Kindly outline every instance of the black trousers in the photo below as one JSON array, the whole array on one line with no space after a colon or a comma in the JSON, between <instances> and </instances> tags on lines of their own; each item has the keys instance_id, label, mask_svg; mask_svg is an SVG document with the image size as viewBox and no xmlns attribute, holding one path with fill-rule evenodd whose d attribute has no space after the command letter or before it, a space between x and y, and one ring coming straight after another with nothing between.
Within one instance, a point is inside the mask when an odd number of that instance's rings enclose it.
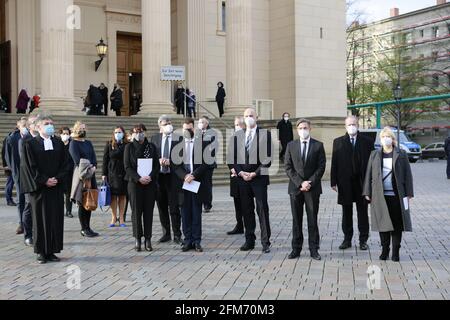
<instances>
[{"instance_id":1,"label":"black trousers","mask_svg":"<svg viewBox=\"0 0 450 320\"><path fill-rule=\"evenodd\" d=\"M71 190L69 190L65 192L65 203L66 213L72 213L72 207L71 194Z\"/></svg>"},{"instance_id":2,"label":"black trousers","mask_svg":"<svg viewBox=\"0 0 450 320\"><path fill-rule=\"evenodd\" d=\"M450 179L450 154L448 154L447 157L447 167L446 171L447 175L447 178Z\"/></svg>"},{"instance_id":3,"label":"black trousers","mask_svg":"<svg viewBox=\"0 0 450 320\"><path fill-rule=\"evenodd\" d=\"M202 240L202 205L200 200L197 194L184 190L184 196L181 212L184 237L185 237L184 242L185 245L200 245Z\"/></svg>"},{"instance_id":4,"label":"black trousers","mask_svg":"<svg viewBox=\"0 0 450 320\"><path fill-rule=\"evenodd\" d=\"M205 187L206 193L206 197L203 203L203 208L208 209L212 208L213 192L213 177L214 169L208 169L205 173L205 177L203 182Z\"/></svg>"},{"instance_id":5,"label":"black trousers","mask_svg":"<svg viewBox=\"0 0 450 320\"><path fill-rule=\"evenodd\" d=\"M398 196L385 196L385 198L391 220L394 227L394 231L390 232L380 232L380 238L382 246L388 248L390 244L392 238L392 248L399 248L401 243L402 237L402 233L404 229L403 224L402 211L400 203L400 200Z\"/></svg>"},{"instance_id":6,"label":"black trousers","mask_svg":"<svg viewBox=\"0 0 450 320\"><path fill-rule=\"evenodd\" d=\"M171 174L159 174L159 186L157 196L157 203L161 225L162 226L163 236L171 236L171 223L174 237L181 237L181 215L179 206L175 195L171 186Z\"/></svg>"},{"instance_id":7,"label":"black trousers","mask_svg":"<svg viewBox=\"0 0 450 320\"><path fill-rule=\"evenodd\" d=\"M308 235L309 249L311 252L319 250L320 238L318 226L318 215L320 199L320 194L316 194L309 192L306 193L302 192L299 194L290 196L292 214L293 218L293 230L292 249L301 251L304 242L303 229L303 219L304 207L306 207L308 230Z\"/></svg>"},{"instance_id":8,"label":"black trousers","mask_svg":"<svg viewBox=\"0 0 450 320\"><path fill-rule=\"evenodd\" d=\"M243 215L243 219L245 230L245 235L247 243L254 244L256 239L255 233L256 225L256 221L254 212L255 208L254 200L256 200L256 209L259 219L261 234L261 242L263 246L271 245L270 244L271 231L269 217L269 208L267 200L267 186L255 185L248 183L244 185L239 185L239 189L241 201L241 208Z\"/></svg>"},{"instance_id":9,"label":"black trousers","mask_svg":"<svg viewBox=\"0 0 450 320\"><path fill-rule=\"evenodd\" d=\"M130 204L132 211L132 216L133 234L134 238L142 239L143 235L146 239L151 239L152 235L153 214L156 198L157 189L155 183L153 182L146 186L144 186L139 183L128 182L128 189Z\"/></svg>"},{"instance_id":10,"label":"black trousers","mask_svg":"<svg viewBox=\"0 0 450 320\"><path fill-rule=\"evenodd\" d=\"M224 101L219 101L217 102L219 111L220 118L221 117L224 115Z\"/></svg>"},{"instance_id":11,"label":"black trousers","mask_svg":"<svg viewBox=\"0 0 450 320\"><path fill-rule=\"evenodd\" d=\"M22 218L24 233L24 237L25 239L29 239L33 238L33 230L32 213L32 209L30 201L30 195L28 194L23 195L23 196L25 200Z\"/></svg>"},{"instance_id":12,"label":"black trousers","mask_svg":"<svg viewBox=\"0 0 450 320\"><path fill-rule=\"evenodd\" d=\"M241 200L240 195L233 197L234 201L235 213L236 221L236 225L237 229L242 230L244 230L244 226L242 210L242 204ZM251 213L254 215L254 212Z\"/></svg>"},{"instance_id":13,"label":"black trousers","mask_svg":"<svg viewBox=\"0 0 450 320\"><path fill-rule=\"evenodd\" d=\"M83 206L80 205L78 209L78 215L82 231L90 230L90 222L92 213L91 212L84 209Z\"/></svg>"},{"instance_id":14,"label":"black trousers","mask_svg":"<svg viewBox=\"0 0 450 320\"><path fill-rule=\"evenodd\" d=\"M282 141L281 143L280 158L281 159L285 160L284 159L285 153L287 148L288 142L286 142Z\"/></svg>"},{"instance_id":15,"label":"black trousers","mask_svg":"<svg viewBox=\"0 0 450 320\"><path fill-rule=\"evenodd\" d=\"M356 203L358 225L359 235L359 239L360 243L366 243L369 238L369 226L368 205L367 201L362 197L362 190L359 177L354 177L351 182L352 190L350 190L352 195L353 202L352 204L344 205L342 206L343 210L342 221L342 230L344 234L344 241L351 242L354 234L353 225L353 203Z\"/></svg>"},{"instance_id":16,"label":"black trousers","mask_svg":"<svg viewBox=\"0 0 450 320\"><path fill-rule=\"evenodd\" d=\"M7 202L8 203L14 202L12 196L14 184L14 180L12 177L12 175L8 175L10 176L7 176L7 181L5 187L5 195Z\"/></svg>"}]
</instances>

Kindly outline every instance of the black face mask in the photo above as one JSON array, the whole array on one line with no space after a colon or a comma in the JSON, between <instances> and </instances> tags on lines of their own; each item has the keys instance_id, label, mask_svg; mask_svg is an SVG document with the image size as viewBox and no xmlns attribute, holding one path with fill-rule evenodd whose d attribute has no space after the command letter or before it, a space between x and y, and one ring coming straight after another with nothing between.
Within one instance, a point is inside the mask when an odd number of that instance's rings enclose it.
<instances>
[{"instance_id":1,"label":"black face mask","mask_svg":"<svg viewBox=\"0 0 450 320\"><path fill-rule=\"evenodd\" d=\"M85 138L87 134L86 135L86 131L80 131L79 134L79 138Z\"/></svg>"}]
</instances>

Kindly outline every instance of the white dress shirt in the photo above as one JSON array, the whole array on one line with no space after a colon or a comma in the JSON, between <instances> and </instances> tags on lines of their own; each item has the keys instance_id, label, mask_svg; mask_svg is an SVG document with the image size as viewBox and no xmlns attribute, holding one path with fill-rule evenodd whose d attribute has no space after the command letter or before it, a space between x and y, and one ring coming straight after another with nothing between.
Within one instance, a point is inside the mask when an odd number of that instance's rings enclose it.
<instances>
[{"instance_id":1,"label":"white dress shirt","mask_svg":"<svg viewBox=\"0 0 450 320\"><path fill-rule=\"evenodd\" d=\"M257 126L254 126L256 127L252 129L248 129L246 130L245 141L245 146L247 142L249 136L251 135L251 138L249 146L251 146L255 137L257 128Z\"/></svg>"},{"instance_id":2,"label":"white dress shirt","mask_svg":"<svg viewBox=\"0 0 450 320\"><path fill-rule=\"evenodd\" d=\"M191 139L192 140L185 139L185 150L187 150L190 143L190 152L189 156L190 170L190 174L192 174L194 170L193 171L194 161L193 157L194 153L194 146L195 138ZM185 162L184 164L186 164ZM185 159L186 161L186 158Z\"/></svg>"},{"instance_id":3,"label":"white dress shirt","mask_svg":"<svg viewBox=\"0 0 450 320\"><path fill-rule=\"evenodd\" d=\"M309 137L308 139L304 140L300 139L301 147L300 157L302 157L304 150L305 147L304 142L307 142L306 147L306 155L305 159L307 160L309 155L309 151L310 143L311 138Z\"/></svg>"}]
</instances>

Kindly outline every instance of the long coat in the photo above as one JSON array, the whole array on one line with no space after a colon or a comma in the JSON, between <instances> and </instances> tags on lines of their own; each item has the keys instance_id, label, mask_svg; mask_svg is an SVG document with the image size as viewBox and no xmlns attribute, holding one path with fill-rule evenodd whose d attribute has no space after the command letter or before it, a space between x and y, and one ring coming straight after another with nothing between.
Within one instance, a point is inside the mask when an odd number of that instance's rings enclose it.
<instances>
[{"instance_id":1,"label":"long coat","mask_svg":"<svg viewBox=\"0 0 450 320\"><path fill-rule=\"evenodd\" d=\"M293 127L291 122L287 120L287 122L283 119L278 123L277 128L279 131L279 139L284 148L286 148L287 144L292 141L293 141L294 137L293 132Z\"/></svg>"},{"instance_id":2,"label":"long coat","mask_svg":"<svg viewBox=\"0 0 450 320\"><path fill-rule=\"evenodd\" d=\"M125 177L126 173L124 165L124 158L125 144L120 144L114 149L113 149L111 140L106 145L104 150L102 175L108 177L108 182L110 186L112 195L127 195L127 185L125 181Z\"/></svg>"},{"instance_id":3,"label":"long coat","mask_svg":"<svg viewBox=\"0 0 450 320\"><path fill-rule=\"evenodd\" d=\"M331 170L331 187L338 186L338 204L343 205L351 205L358 196L363 198L362 194L356 195L352 195L352 189L353 161L355 161L354 165L359 168L359 172L358 176L359 180L359 189L362 191L367 166L371 153L374 149L374 144L371 139L361 134L357 135L355 147L355 151L352 150L352 146L349 135L345 133L345 135L334 140L333 146ZM355 152L355 156L353 158L353 152Z\"/></svg>"},{"instance_id":4,"label":"long coat","mask_svg":"<svg viewBox=\"0 0 450 320\"><path fill-rule=\"evenodd\" d=\"M111 94L110 98L111 100L111 109L114 111L120 110L123 106L123 93L122 89L115 89Z\"/></svg>"},{"instance_id":5,"label":"long coat","mask_svg":"<svg viewBox=\"0 0 450 320\"><path fill-rule=\"evenodd\" d=\"M392 223L384 195L382 162L382 150L375 150L371 154L367 168L366 176L364 184L363 195L371 198L371 220L372 230L378 232L390 232L395 230ZM406 210L403 199L406 197L414 197L413 186L413 179L407 154L403 151L395 149L393 153L393 173L396 183L394 184L397 188L397 192L401 206L404 231L408 232L412 232L412 224L410 214L410 208Z\"/></svg>"}]
</instances>

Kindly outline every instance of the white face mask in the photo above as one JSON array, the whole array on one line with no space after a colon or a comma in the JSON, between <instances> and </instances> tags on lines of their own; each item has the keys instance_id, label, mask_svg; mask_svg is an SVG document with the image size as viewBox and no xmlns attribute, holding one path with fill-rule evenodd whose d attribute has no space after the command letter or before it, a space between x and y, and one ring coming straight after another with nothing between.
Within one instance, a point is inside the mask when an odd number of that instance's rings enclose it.
<instances>
[{"instance_id":1,"label":"white face mask","mask_svg":"<svg viewBox=\"0 0 450 320\"><path fill-rule=\"evenodd\" d=\"M255 119L250 117L246 117L248 118L245 118L245 123L247 127L248 128L249 128L253 127L256 123Z\"/></svg>"},{"instance_id":2,"label":"white face mask","mask_svg":"<svg viewBox=\"0 0 450 320\"><path fill-rule=\"evenodd\" d=\"M235 132L237 132L243 129L238 125L239 126L235 126Z\"/></svg>"},{"instance_id":3,"label":"white face mask","mask_svg":"<svg viewBox=\"0 0 450 320\"><path fill-rule=\"evenodd\" d=\"M70 137L69 135L63 134L62 136L61 134L61 139L64 143L68 141Z\"/></svg>"},{"instance_id":4,"label":"white face mask","mask_svg":"<svg viewBox=\"0 0 450 320\"><path fill-rule=\"evenodd\" d=\"M200 130L204 130L205 126L203 123L198 123L198 129Z\"/></svg>"},{"instance_id":5,"label":"white face mask","mask_svg":"<svg viewBox=\"0 0 450 320\"><path fill-rule=\"evenodd\" d=\"M392 147L393 143L393 139L390 137L385 137L381 139L381 142L383 146L388 147Z\"/></svg>"},{"instance_id":6,"label":"white face mask","mask_svg":"<svg viewBox=\"0 0 450 320\"><path fill-rule=\"evenodd\" d=\"M290 120L290 118L288 117L284 117L284 119L286 122Z\"/></svg>"},{"instance_id":7,"label":"white face mask","mask_svg":"<svg viewBox=\"0 0 450 320\"><path fill-rule=\"evenodd\" d=\"M349 125L351 126L347 126L347 131L350 136L352 136L356 135L358 130L356 126L354 125Z\"/></svg>"},{"instance_id":8,"label":"white face mask","mask_svg":"<svg viewBox=\"0 0 450 320\"><path fill-rule=\"evenodd\" d=\"M163 133L167 135L168 135L172 134L174 129L172 125L167 125L163 127Z\"/></svg>"},{"instance_id":9,"label":"white face mask","mask_svg":"<svg viewBox=\"0 0 450 320\"><path fill-rule=\"evenodd\" d=\"M303 140L307 140L310 136L310 130L306 129L301 129L297 131L299 132L298 133L301 139Z\"/></svg>"}]
</instances>

